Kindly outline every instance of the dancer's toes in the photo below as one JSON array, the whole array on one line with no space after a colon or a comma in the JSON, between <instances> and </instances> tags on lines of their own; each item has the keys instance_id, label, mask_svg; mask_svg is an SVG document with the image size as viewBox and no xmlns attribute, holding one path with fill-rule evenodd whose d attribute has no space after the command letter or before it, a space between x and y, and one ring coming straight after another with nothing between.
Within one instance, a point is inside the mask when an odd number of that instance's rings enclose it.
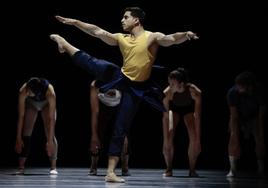
<instances>
[{"instance_id":1,"label":"dancer's toes","mask_svg":"<svg viewBox=\"0 0 268 188\"><path fill-rule=\"evenodd\" d=\"M57 34L51 34L50 36L50 40L51 39L57 43L58 45L58 49L60 53L64 53L65 51L64 46L63 48L63 44L65 41L66 40L59 35Z\"/></svg>"}]
</instances>

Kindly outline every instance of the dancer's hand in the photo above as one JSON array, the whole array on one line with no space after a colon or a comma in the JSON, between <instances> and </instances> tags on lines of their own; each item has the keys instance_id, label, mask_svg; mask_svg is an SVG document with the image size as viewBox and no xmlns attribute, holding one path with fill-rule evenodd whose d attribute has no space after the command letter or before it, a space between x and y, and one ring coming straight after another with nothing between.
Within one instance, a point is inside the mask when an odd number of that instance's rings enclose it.
<instances>
[{"instance_id":1,"label":"dancer's hand","mask_svg":"<svg viewBox=\"0 0 268 188\"><path fill-rule=\"evenodd\" d=\"M97 155L100 149L100 143L98 138L96 137L92 137L90 145L90 152L95 155Z\"/></svg>"},{"instance_id":2,"label":"dancer's hand","mask_svg":"<svg viewBox=\"0 0 268 188\"><path fill-rule=\"evenodd\" d=\"M55 16L56 19L61 22L68 25L74 25L77 20L76 19L68 18L67 18L60 16L56 15L58 16Z\"/></svg>"},{"instance_id":3,"label":"dancer's hand","mask_svg":"<svg viewBox=\"0 0 268 188\"><path fill-rule=\"evenodd\" d=\"M187 31L186 34L186 36L188 40L195 39L195 40L200 38L196 35L196 33L191 32L193 31Z\"/></svg>"}]
</instances>

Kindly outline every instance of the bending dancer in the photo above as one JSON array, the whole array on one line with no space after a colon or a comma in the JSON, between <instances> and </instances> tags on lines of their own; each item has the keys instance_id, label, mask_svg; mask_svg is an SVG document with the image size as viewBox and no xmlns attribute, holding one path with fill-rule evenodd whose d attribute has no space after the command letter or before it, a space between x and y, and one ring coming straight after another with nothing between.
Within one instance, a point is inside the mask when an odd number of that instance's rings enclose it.
<instances>
[{"instance_id":1,"label":"bending dancer","mask_svg":"<svg viewBox=\"0 0 268 188\"><path fill-rule=\"evenodd\" d=\"M121 92L115 89L111 89L104 93L100 92L99 89L103 83L95 79L91 84L90 91L91 116L91 140L90 145L91 161L91 165L89 175L97 175L97 170L98 162L100 155L103 150L104 145L104 141L110 138L110 133L112 129L112 125L115 119L118 107L121 97ZM122 176L130 176L128 165L129 157L129 141L127 135L124 140L124 144L123 149L121 155L121 162Z\"/></svg>"},{"instance_id":2,"label":"bending dancer","mask_svg":"<svg viewBox=\"0 0 268 188\"><path fill-rule=\"evenodd\" d=\"M52 85L46 79L42 78L32 77L27 82L23 84L19 91L18 108L18 118L17 133L15 150L19 155L19 168L16 174L24 174L25 163L28 156L30 152L31 138L32 132L39 112L41 112L42 119L44 124L47 141L46 145L47 153L49 157L51 164L51 168L49 174L53 175L58 174L56 169L56 165L58 146L55 134L56 110L56 97L54 89Z\"/></svg>"},{"instance_id":3,"label":"bending dancer","mask_svg":"<svg viewBox=\"0 0 268 188\"><path fill-rule=\"evenodd\" d=\"M164 91L165 95L163 102L167 111L163 113L163 136L164 140L163 145L163 152L167 168L163 176L168 177L173 175L172 170L172 166L174 151L174 140L176 128L180 120L183 120L186 126L188 134L189 140L188 152L189 164L189 176L194 177L198 176L195 170L196 162L199 155L201 151L200 136L200 127L201 105L201 90L195 85L189 82L187 71L183 68L179 68L169 73L168 79L169 85Z\"/></svg>"},{"instance_id":4,"label":"bending dancer","mask_svg":"<svg viewBox=\"0 0 268 188\"><path fill-rule=\"evenodd\" d=\"M240 142L243 137L243 140L248 139L253 135L255 142L255 148L257 160L258 168L258 173L263 176L264 172L265 147L264 130L264 123L266 111L265 97L264 92L262 86L258 83L254 74L250 72L246 71L237 75L235 79L235 85L228 90L227 97L230 113L229 125L230 135L229 141L228 148L230 167L229 174L228 172L227 177L234 177L237 171L236 166L237 160L239 159L241 151Z\"/></svg>"},{"instance_id":5,"label":"bending dancer","mask_svg":"<svg viewBox=\"0 0 268 188\"><path fill-rule=\"evenodd\" d=\"M176 44L180 44L188 40L198 38L192 31L180 32L168 35L158 32L151 32L144 29L143 25L145 17L145 14L143 10L137 7L130 7L125 9L123 17L121 21L123 30L129 32L129 34L115 33L113 34L93 24L86 23L76 19L66 18L59 16L55 16L59 21L65 24L72 25L92 36L100 39L107 44L113 46L119 46L121 52L123 57L123 67L114 69L113 80L99 89L106 91L111 88L119 89L122 93L121 101L117 115L115 126L109 149L109 154L107 174L105 178L106 182L124 182L124 179L117 176L114 171L117 165L122 149L125 136L128 134L129 128L139 107L141 100L144 100L163 112L165 110L162 104L161 99L162 92L157 88L152 85L150 78L151 71L157 52L159 45L164 46L170 46ZM51 34L50 38L55 41L58 45L59 52L63 53L65 52L72 56L74 60L84 67L95 76L104 75L106 71L111 71L111 63L103 60L99 60L89 55L68 43L64 38L56 34Z\"/></svg>"}]
</instances>

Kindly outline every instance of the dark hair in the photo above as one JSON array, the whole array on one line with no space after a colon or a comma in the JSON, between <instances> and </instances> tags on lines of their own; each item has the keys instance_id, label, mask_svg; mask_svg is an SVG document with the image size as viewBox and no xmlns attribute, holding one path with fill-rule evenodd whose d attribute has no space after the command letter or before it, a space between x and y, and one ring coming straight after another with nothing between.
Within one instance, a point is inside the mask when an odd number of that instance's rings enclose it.
<instances>
[{"instance_id":1,"label":"dark hair","mask_svg":"<svg viewBox=\"0 0 268 188\"><path fill-rule=\"evenodd\" d=\"M247 71L245 71L237 75L235 79L235 83L238 85L245 86L251 86L255 87L257 84L256 76L251 72Z\"/></svg>"},{"instance_id":2,"label":"dark hair","mask_svg":"<svg viewBox=\"0 0 268 188\"><path fill-rule=\"evenodd\" d=\"M139 19L140 24L143 25L144 25L145 21L145 15L146 15L145 13L141 8L137 7L128 7L124 9L124 12L129 11L131 12L131 16L132 16Z\"/></svg>"},{"instance_id":3,"label":"dark hair","mask_svg":"<svg viewBox=\"0 0 268 188\"><path fill-rule=\"evenodd\" d=\"M181 67L180 67L176 69L171 72L170 73L168 77L170 79L174 79L178 81L179 82L181 82L188 83L189 81L188 71L185 69Z\"/></svg>"},{"instance_id":4,"label":"dark hair","mask_svg":"<svg viewBox=\"0 0 268 188\"><path fill-rule=\"evenodd\" d=\"M43 79L36 77L31 77L27 82L27 86L35 95L39 95L41 93L47 88L44 87L46 87L43 81L42 81Z\"/></svg>"}]
</instances>

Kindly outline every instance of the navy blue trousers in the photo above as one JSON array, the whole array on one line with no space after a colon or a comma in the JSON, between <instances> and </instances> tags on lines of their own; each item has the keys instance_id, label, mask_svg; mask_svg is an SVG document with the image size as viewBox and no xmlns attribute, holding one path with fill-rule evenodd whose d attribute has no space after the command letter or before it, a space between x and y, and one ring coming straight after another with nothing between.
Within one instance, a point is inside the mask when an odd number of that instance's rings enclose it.
<instances>
[{"instance_id":1,"label":"navy blue trousers","mask_svg":"<svg viewBox=\"0 0 268 188\"><path fill-rule=\"evenodd\" d=\"M142 82L136 82L132 81L125 76L121 71L120 67L110 62L100 59L98 59L82 51L78 51L73 57L74 63L76 64L85 70L90 74L94 76L96 80L103 82L103 85L100 86L100 90L104 92L109 89L114 88L118 89L122 92L122 96L121 101L118 108L118 112L109 148L109 156L120 156L123 146L125 136L128 135L130 127L142 101L143 100L147 102L154 107L159 110L163 112L165 110L162 103L162 99L163 95L161 90L155 85L150 80Z\"/></svg>"}]
</instances>

